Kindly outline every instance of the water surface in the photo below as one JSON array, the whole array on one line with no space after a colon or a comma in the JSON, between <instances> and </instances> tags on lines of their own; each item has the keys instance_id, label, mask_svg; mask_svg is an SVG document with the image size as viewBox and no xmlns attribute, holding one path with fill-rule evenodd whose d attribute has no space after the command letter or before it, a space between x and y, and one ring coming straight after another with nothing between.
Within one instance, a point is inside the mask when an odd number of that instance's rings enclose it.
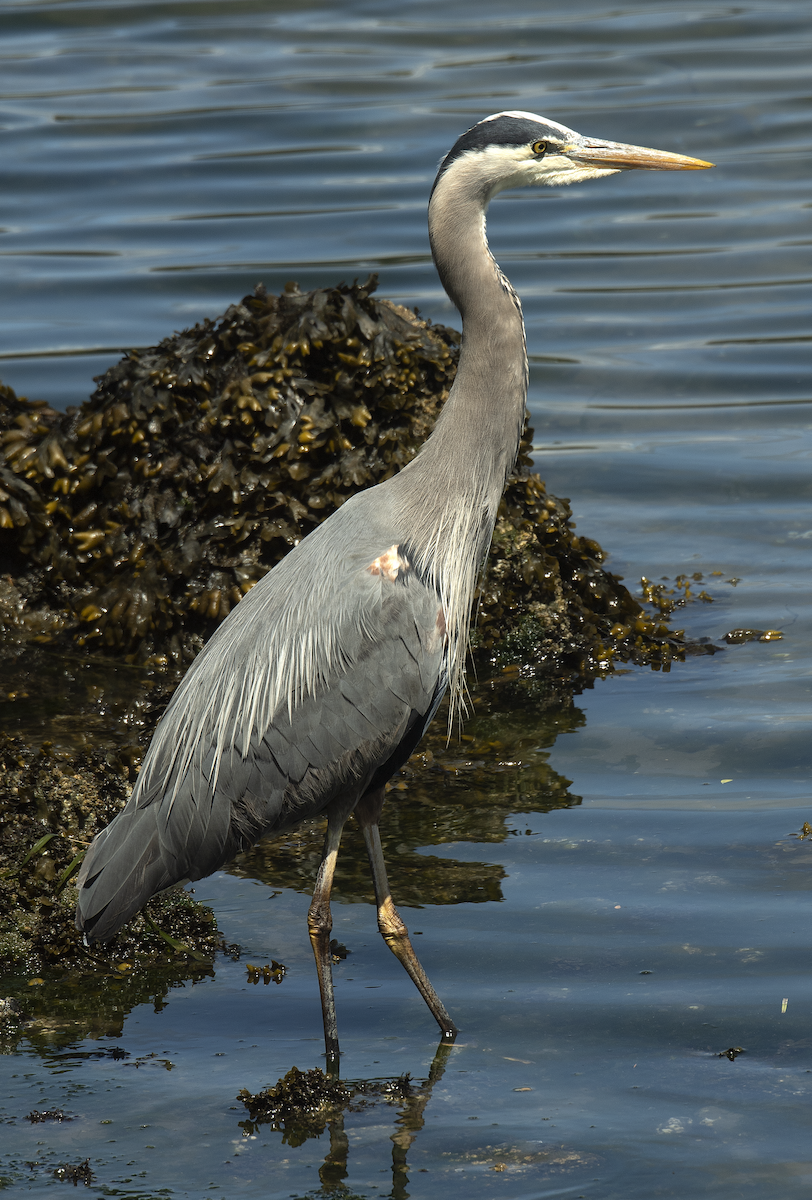
<instances>
[{"instance_id":1,"label":"water surface","mask_svg":"<svg viewBox=\"0 0 812 1200\"><path fill-rule=\"evenodd\" d=\"M586 133L701 156L718 168L686 175L631 173L571 189L499 197L488 224L495 253L522 296L527 321L538 468L552 491L572 497L580 531L600 540L627 581L698 572L715 603L685 609L686 630L718 641L734 627L783 630L784 641L733 646L660 675L629 669L578 698L553 747L544 721L506 773L511 804L485 832L476 803L453 840L391 845L389 855L457 863L460 901L404 910L423 961L463 1033L433 1087L408 1155L408 1184L391 1164L398 1109L379 1104L346 1116L348 1195L638 1198L809 1196L812 1178L808 1125L811 1080L810 841L792 837L811 816L809 551L812 538L810 343L809 59L812 28L807 4L634 2L470 4L296 3L243 0L138 4L40 0L0 5L0 257L0 376L19 391L63 406L79 402L119 352L221 311L261 279L271 291L293 278L306 288L379 272L383 294L457 325L428 257L424 209L436 162L460 131L487 113L513 107L540 112ZM77 1042L60 1034L59 1015L4 1059L0 1170L12 1195L48 1190L58 1164L91 1160L94 1195L297 1197L318 1192L329 1135L294 1148L269 1131L244 1138L238 1093L321 1062L318 997L305 926L305 880L281 881L260 864L197 884L244 958L169 993L164 1007L130 1006L121 980L122 1035ZM348 884L334 911L336 933L352 952L336 971L345 1077L427 1077L436 1045L431 1019L375 931L374 912ZM546 759L574 803L542 812L539 762ZM251 984L244 964L277 959L289 969L280 985ZM29 1125L26 1112L61 1106L75 1121ZM116 1046L129 1058L86 1057Z\"/></svg>"}]
</instances>

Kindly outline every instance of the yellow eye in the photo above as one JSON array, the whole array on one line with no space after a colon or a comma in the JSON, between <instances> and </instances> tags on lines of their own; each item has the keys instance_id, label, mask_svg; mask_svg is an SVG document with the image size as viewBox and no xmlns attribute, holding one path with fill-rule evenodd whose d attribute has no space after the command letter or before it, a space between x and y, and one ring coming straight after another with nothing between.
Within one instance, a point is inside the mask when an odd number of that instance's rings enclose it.
<instances>
[{"instance_id":1,"label":"yellow eye","mask_svg":"<svg viewBox=\"0 0 812 1200\"><path fill-rule=\"evenodd\" d=\"M532 146L532 150L535 155L542 157L545 153L547 149L547 143L543 141L537 141Z\"/></svg>"}]
</instances>

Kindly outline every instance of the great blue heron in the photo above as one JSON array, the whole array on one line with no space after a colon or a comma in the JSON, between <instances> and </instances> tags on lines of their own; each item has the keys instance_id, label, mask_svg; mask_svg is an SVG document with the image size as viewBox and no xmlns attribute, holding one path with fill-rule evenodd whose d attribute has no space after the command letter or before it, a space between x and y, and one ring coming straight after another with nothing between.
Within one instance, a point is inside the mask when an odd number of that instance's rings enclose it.
<instances>
[{"instance_id":1,"label":"great blue heron","mask_svg":"<svg viewBox=\"0 0 812 1200\"><path fill-rule=\"evenodd\" d=\"M514 464L525 414L527 357L520 301L488 250L484 217L491 198L504 189L530 185L559 186L632 168L679 170L712 166L703 160L586 137L531 112L501 112L476 124L459 138L440 166L429 203L429 232L434 262L446 291L463 318L463 338L456 380L434 430L416 458L397 475L346 502L254 587L215 633L181 682L153 738L128 804L92 844L79 875L77 924L91 942L106 942L154 894L180 881L205 877L266 834L282 831L321 813L328 817L327 835L307 920L320 983L327 1060L337 1062L338 1046L331 968L329 899L342 829L351 812L361 823L371 866L381 934L415 982L448 1042L457 1029L423 971L390 896L378 827L386 783L414 751L448 687L453 710L461 704L471 605L507 477Z\"/></svg>"}]
</instances>

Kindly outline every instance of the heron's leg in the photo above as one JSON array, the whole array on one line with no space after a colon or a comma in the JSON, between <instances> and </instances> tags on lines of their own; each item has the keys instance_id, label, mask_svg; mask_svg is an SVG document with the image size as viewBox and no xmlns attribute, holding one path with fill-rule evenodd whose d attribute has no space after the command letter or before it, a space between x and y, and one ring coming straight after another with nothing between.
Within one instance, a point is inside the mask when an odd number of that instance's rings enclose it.
<instances>
[{"instance_id":1,"label":"heron's leg","mask_svg":"<svg viewBox=\"0 0 812 1200\"><path fill-rule=\"evenodd\" d=\"M416 955L409 938L408 931L392 900L383 856L378 823L384 797L382 789L363 798L355 808L355 814L362 828L371 867L377 904L379 929L386 943L402 964L414 982L439 1025L442 1032L443 1041L452 1042L458 1031L430 982Z\"/></svg>"},{"instance_id":2,"label":"heron's leg","mask_svg":"<svg viewBox=\"0 0 812 1200\"><path fill-rule=\"evenodd\" d=\"M332 973L332 958L330 948L330 936L332 925L330 906L330 897L340 841L345 817L342 812L340 820L332 814L329 818L323 853L308 914L308 929L315 956L321 999L324 1028L326 1059L329 1073L338 1066L339 1050Z\"/></svg>"}]
</instances>

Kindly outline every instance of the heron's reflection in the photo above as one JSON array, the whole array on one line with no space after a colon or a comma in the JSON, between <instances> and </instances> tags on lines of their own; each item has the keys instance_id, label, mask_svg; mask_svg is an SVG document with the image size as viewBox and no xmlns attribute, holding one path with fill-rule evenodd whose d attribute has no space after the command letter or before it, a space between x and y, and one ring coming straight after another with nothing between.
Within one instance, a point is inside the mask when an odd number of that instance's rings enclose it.
<instances>
[{"instance_id":1,"label":"heron's reflection","mask_svg":"<svg viewBox=\"0 0 812 1200\"><path fill-rule=\"evenodd\" d=\"M424 1114L435 1086L443 1075L454 1046L440 1042L425 1080L415 1082L408 1075L386 1079L343 1081L325 1074L318 1069L302 1072L293 1067L274 1087L255 1094L243 1090L239 1097L248 1109L250 1118L239 1123L244 1135L251 1136L262 1125L283 1132L283 1143L296 1147L327 1132L329 1136L329 1147L319 1171L320 1195L339 1198L349 1193L345 1180L348 1174L349 1139L345 1130L345 1114L366 1110L379 1103L399 1108L392 1136L392 1181L391 1200L408 1200L408 1152L424 1124Z\"/></svg>"}]
</instances>

